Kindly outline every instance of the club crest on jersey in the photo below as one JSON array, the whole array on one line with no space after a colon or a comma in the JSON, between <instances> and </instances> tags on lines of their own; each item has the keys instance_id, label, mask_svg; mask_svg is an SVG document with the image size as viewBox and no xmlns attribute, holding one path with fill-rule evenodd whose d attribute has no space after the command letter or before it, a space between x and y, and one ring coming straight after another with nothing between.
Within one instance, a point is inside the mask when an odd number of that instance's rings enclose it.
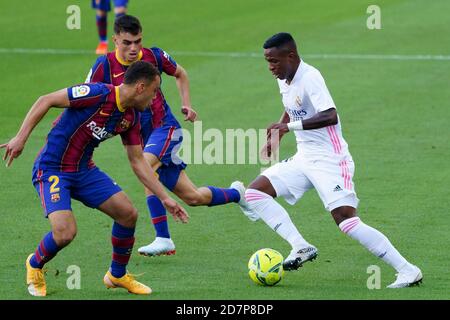
<instances>
[{"instance_id":1,"label":"club crest on jersey","mask_svg":"<svg viewBox=\"0 0 450 320\"><path fill-rule=\"evenodd\" d=\"M104 127L98 127L95 121L91 121L87 126L92 132L93 137L97 139L98 140L104 140L109 138L113 136L112 134L106 131Z\"/></svg>"},{"instance_id":2,"label":"club crest on jersey","mask_svg":"<svg viewBox=\"0 0 450 320\"><path fill-rule=\"evenodd\" d=\"M59 193L53 193L55 194L51 194L51 201L54 203L60 201L60 197Z\"/></svg>"},{"instance_id":3,"label":"club crest on jersey","mask_svg":"<svg viewBox=\"0 0 450 320\"><path fill-rule=\"evenodd\" d=\"M129 121L126 119L122 119L122 120L119 125L122 130L127 130L130 126L130 121Z\"/></svg>"},{"instance_id":4,"label":"club crest on jersey","mask_svg":"<svg viewBox=\"0 0 450 320\"><path fill-rule=\"evenodd\" d=\"M78 86L72 87L72 94L73 98L76 98L83 97L89 94L90 90L90 87L86 85L82 85Z\"/></svg>"}]
</instances>

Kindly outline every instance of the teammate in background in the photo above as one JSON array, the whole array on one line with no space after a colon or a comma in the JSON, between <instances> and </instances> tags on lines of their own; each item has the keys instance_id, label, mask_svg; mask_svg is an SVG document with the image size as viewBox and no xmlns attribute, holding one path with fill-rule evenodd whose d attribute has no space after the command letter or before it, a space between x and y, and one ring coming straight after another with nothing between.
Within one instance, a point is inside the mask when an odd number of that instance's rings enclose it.
<instances>
[{"instance_id":1,"label":"teammate in background","mask_svg":"<svg viewBox=\"0 0 450 320\"><path fill-rule=\"evenodd\" d=\"M158 174L163 185L175 194L188 205L193 206L206 205L211 206L220 205L231 202L238 202L243 199L245 189L242 183L238 182L233 183L231 188L219 188L211 186L197 188L190 180L185 172L186 164L175 154L182 144L181 126L172 113L161 90L158 90L156 96L152 102L150 108L141 113L141 131L144 143L144 155L148 162ZM129 15L125 15L115 21L113 38L116 46L116 50L98 58L88 76L87 82L101 82L119 85L123 80L123 76L129 65L136 60L148 61L157 67L161 73L165 73L176 78L176 82L182 102L182 111L185 115L184 120L194 122L198 116L191 106L188 75L184 68L178 64L162 49L154 47L150 49L142 48L142 28L138 19ZM138 249L139 253L150 256L159 255L170 255L175 253L175 245L170 235L167 221L166 210L154 193L146 187L147 204L156 233L156 239L151 243Z\"/></svg>"},{"instance_id":2,"label":"teammate in background","mask_svg":"<svg viewBox=\"0 0 450 320\"><path fill-rule=\"evenodd\" d=\"M96 23L100 42L99 43L96 49L96 54L101 55L105 55L108 51L107 28L107 15L110 10L111 12L111 0L92 0L92 8L96 9ZM114 11L116 19L126 14L127 8L128 0L114 0Z\"/></svg>"},{"instance_id":3,"label":"teammate in background","mask_svg":"<svg viewBox=\"0 0 450 320\"><path fill-rule=\"evenodd\" d=\"M268 129L268 140L263 152L265 156L269 157L283 135L290 131L294 132L297 142L297 152L294 156L267 169L251 183L245 193L247 204L240 207L252 221L260 218L292 246L292 250L283 265L286 270L298 269L303 264L316 258L318 252L316 248L305 240L292 222L286 210L273 199L277 197L284 197L289 204L294 205L308 189L316 189L326 209L330 212L341 231L359 242L372 253L380 258L397 270L397 279L388 288L400 288L416 284L422 280L421 270L407 261L394 247L385 235L363 223L356 213L358 201L352 179L354 172L354 164L346 142L342 136L339 118L333 101L320 72L300 59L294 39L287 33L279 33L268 39L264 44L264 54L270 70L277 79L285 110L279 123L272 124ZM272 137L271 132L279 132L278 139Z\"/></svg>"},{"instance_id":4,"label":"teammate in background","mask_svg":"<svg viewBox=\"0 0 450 320\"><path fill-rule=\"evenodd\" d=\"M17 135L7 143L0 146L7 149L4 156L8 166L20 155L30 134L34 128L52 107L66 108L56 120L53 127L47 137L46 143L37 156L33 169L33 183L39 195L45 214L51 225L51 231L44 236L34 254L30 254L26 261L28 291L32 296L46 296L46 284L42 267L74 239L77 231L76 223L71 207L71 198L80 201L87 206L98 209L108 215L114 220L111 237L113 248L111 267L104 277L104 283L108 288L121 287L134 294L151 294L151 289L135 280L126 269L133 248L137 211L121 188L107 175L97 168L92 160L93 150L103 141L116 135L120 134L133 170L142 183L160 197L161 201L176 219L187 222L187 212L169 197L162 186L154 176L153 171L143 157L140 133L139 110L146 108L154 96L160 84L159 72L150 63L138 62L129 67L120 86L99 83L78 85L57 91L40 97L30 109Z\"/></svg>"}]
</instances>

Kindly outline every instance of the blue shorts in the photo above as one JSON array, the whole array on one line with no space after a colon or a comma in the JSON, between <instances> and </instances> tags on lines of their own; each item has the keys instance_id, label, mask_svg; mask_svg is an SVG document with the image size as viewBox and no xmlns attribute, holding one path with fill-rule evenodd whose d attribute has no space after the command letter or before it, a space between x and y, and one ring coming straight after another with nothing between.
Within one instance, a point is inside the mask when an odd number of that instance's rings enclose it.
<instances>
[{"instance_id":1,"label":"blue shorts","mask_svg":"<svg viewBox=\"0 0 450 320\"><path fill-rule=\"evenodd\" d=\"M144 147L144 152L153 154L161 161L162 165L157 171L161 183L167 188L172 191L178 180L181 171L185 169L187 165L180 158L177 153L181 147L183 139L181 128L174 126L163 126L152 131Z\"/></svg>"},{"instance_id":2,"label":"blue shorts","mask_svg":"<svg viewBox=\"0 0 450 320\"><path fill-rule=\"evenodd\" d=\"M71 198L75 199L92 208L96 208L112 196L122 190L109 176L96 167L85 171L74 173L68 173L55 171L33 170L33 175L32 182L38 193L44 210L45 218L54 211L63 210L72 210L71 205Z\"/></svg>"},{"instance_id":3,"label":"blue shorts","mask_svg":"<svg viewBox=\"0 0 450 320\"><path fill-rule=\"evenodd\" d=\"M97 9L108 12L111 11L111 7L110 0L92 0L92 8ZM117 7L126 7L128 3L128 0L114 0L114 6Z\"/></svg>"}]
</instances>

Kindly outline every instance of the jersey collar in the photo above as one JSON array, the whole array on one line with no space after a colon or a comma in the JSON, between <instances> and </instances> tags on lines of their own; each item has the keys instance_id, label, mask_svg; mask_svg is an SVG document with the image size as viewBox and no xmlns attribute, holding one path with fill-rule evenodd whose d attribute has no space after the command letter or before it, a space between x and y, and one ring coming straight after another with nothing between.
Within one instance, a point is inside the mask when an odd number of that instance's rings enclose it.
<instances>
[{"instance_id":1,"label":"jersey collar","mask_svg":"<svg viewBox=\"0 0 450 320\"><path fill-rule=\"evenodd\" d=\"M119 111L121 112L125 112L125 110L122 106L120 100L119 87L117 86L115 86L115 90L116 104L117 106Z\"/></svg>"},{"instance_id":2,"label":"jersey collar","mask_svg":"<svg viewBox=\"0 0 450 320\"><path fill-rule=\"evenodd\" d=\"M117 49L116 48L115 55L115 56L119 63L125 66L129 66L132 62L127 62L121 59L118 53ZM138 55L137 61L141 60L143 55L143 54L142 50L141 50Z\"/></svg>"},{"instance_id":3,"label":"jersey collar","mask_svg":"<svg viewBox=\"0 0 450 320\"><path fill-rule=\"evenodd\" d=\"M289 86L293 84L300 75L303 69L303 64L304 66L303 60L301 60L294 76L290 83L287 82L287 80L284 81L287 86Z\"/></svg>"}]
</instances>

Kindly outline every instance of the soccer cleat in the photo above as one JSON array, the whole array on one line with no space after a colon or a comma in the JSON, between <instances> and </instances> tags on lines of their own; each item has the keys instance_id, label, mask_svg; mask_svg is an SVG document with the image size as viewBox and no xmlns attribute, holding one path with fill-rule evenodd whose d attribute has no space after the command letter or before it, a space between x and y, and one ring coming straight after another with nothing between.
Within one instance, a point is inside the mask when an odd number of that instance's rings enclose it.
<instances>
[{"instance_id":1,"label":"soccer cleat","mask_svg":"<svg viewBox=\"0 0 450 320\"><path fill-rule=\"evenodd\" d=\"M106 42L100 42L97 47L96 50L96 54L99 55L103 55L107 54L108 50L108 43Z\"/></svg>"},{"instance_id":2,"label":"soccer cleat","mask_svg":"<svg viewBox=\"0 0 450 320\"><path fill-rule=\"evenodd\" d=\"M260 219L260 217L254 212L249 209L248 204L245 198L245 189L246 191L244 184L240 181L234 181L229 187L238 191L240 195L240 200L238 203L241 210L251 221L256 221Z\"/></svg>"},{"instance_id":3,"label":"soccer cleat","mask_svg":"<svg viewBox=\"0 0 450 320\"><path fill-rule=\"evenodd\" d=\"M113 288L118 288L118 287L122 288L127 289L129 293L145 295L148 295L152 293L152 289L149 287L135 280L133 276L127 272L123 277L117 278L112 275L109 270L105 275L103 281L105 285L108 289Z\"/></svg>"},{"instance_id":4,"label":"soccer cleat","mask_svg":"<svg viewBox=\"0 0 450 320\"><path fill-rule=\"evenodd\" d=\"M301 268L303 264L308 261L312 261L317 258L318 252L317 248L313 246L308 246L308 247L298 250L292 250L288 257L284 260L283 265L284 270L289 271L293 270L297 270L300 266Z\"/></svg>"},{"instance_id":5,"label":"soccer cleat","mask_svg":"<svg viewBox=\"0 0 450 320\"><path fill-rule=\"evenodd\" d=\"M140 247L138 250L139 254L147 256L171 255L173 255L176 253L174 242L169 238L156 237L154 241L148 245L146 246Z\"/></svg>"},{"instance_id":6,"label":"soccer cleat","mask_svg":"<svg viewBox=\"0 0 450 320\"><path fill-rule=\"evenodd\" d=\"M26 280L28 288L29 293L34 296L46 296L46 285L43 270L38 268L33 268L30 263L30 260L33 255L34 254L30 254L27 259L26 262L26 272L27 270Z\"/></svg>"},{"instance_id":7,"label":"soccer cleat","mask_svg":"<svg viewBox=\"0 0 450 320\"><path fill-rule=\"evenodd\" d=\"M387 286L387 288L402 288L417 285L422 282L423 276L421 271L417 266L413 265L412 264L412 268L406 272L401 272L397 274L397 278L395 282Z\"/></svg>"}]
</instances>

